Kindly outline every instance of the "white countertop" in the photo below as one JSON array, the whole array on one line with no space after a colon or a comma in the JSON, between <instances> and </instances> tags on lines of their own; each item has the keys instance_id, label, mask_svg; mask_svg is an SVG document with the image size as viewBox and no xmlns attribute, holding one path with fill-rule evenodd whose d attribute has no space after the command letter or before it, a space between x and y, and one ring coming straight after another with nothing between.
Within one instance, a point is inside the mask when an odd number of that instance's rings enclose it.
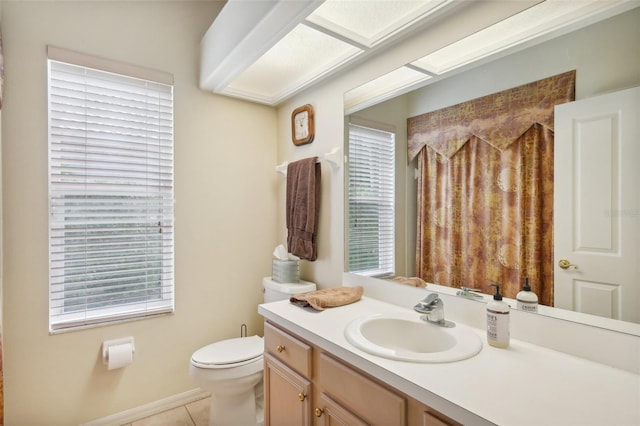
<instances>
[{"instance_id":1,"label":"white countertop","mask_svg":"<svg viewBox=\"0 0 640 426\"><path fill-rule=\"evenodd\" d=\"M260 305L258 311L262 316L314 344L420 401L464 424L533 425L574 425L587 426L640 425L640 379L639 375L513 339L506 350L487 345L484 330L474 329L483 339L483 348L478 355L466 360L442 364L422 364L390 360L365 353L348 343L343 332L348 322L366 315L407 311L408 309L366 297L355 303L319 312L298 307L285 300Z\"/></svg>"}]
</instances>

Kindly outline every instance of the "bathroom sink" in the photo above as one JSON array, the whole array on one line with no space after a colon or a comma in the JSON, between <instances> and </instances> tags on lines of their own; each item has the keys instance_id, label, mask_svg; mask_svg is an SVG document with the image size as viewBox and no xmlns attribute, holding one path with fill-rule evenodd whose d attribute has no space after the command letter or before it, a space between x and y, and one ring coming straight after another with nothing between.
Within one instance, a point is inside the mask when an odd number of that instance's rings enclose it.
<instances>
[{"instance_id":1,"label":"bathroom sink","mask_svg":"<svg viewBox=\"0 0 640 426\"><path fill-rule=\"evenodd\" d=\"M421 315L414 312L400 312L392 314L378 314L359 318L348 324L345 330L345 338L354 346L370 354L395 360L423 363L442 363L458 361L475 356L482 348L481 338L471 329L463 325L457 325L452 328L441 327L420 319Z\"/></svg>"}]
</instances>

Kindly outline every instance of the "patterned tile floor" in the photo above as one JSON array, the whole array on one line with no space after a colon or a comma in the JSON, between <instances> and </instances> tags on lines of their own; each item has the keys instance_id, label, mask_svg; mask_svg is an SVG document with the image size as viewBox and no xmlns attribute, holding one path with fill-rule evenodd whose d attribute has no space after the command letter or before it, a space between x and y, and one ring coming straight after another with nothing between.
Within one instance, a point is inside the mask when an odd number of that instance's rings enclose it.
<instances>
[{"instance_id":1,"label":"patterned tile floor","mask_svg":"<svg viewBox=\"0 0 640 426\"><path fill-rule=\"evenodd\" d=\"M208 424L210 402L210 398L205 398L186 405L162 412L157 414L122 426L207 426Z\"/></svg>"}]
</instances>

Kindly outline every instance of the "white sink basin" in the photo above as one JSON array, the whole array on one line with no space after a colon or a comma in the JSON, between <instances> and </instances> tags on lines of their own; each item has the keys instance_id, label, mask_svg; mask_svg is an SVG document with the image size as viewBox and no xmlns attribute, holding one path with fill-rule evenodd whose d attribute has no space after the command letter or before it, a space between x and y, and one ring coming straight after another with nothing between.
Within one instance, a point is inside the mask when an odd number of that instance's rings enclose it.
<instances>
[{"instance_id":1,"label":"white sink basin","mask_svg":"<svg viewBox=\"0 0 640 426\"><path fill-rule=\"evenodd\" d=\"M475 356L482 348L481 338L471 329L463 325L458 324L452 328L447 328L432 324L420 319L420 314L408 311L391 314L381 314L368 316L357 319L348 324L345 330L345 337L354 346L370 354L395 360L425 363L442 363L458 361Z\"/></svg>"}]
</instances>

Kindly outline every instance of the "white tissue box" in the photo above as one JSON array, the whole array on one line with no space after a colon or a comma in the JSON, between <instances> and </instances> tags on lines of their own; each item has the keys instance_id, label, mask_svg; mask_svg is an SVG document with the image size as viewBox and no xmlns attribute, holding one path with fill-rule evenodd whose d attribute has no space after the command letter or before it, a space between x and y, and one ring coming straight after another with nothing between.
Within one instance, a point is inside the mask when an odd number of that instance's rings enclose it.
<instances>
[{"instance_id":1,"label":"white tissue box","mask_svg":"<svg viewBox=\"0 0 640 426\"><path fill-rule=\"evenodd\" d=\"M272 280L279 283L299 283L299 260L290 260L272 259Z\"/></svg>"}]
</instances>

